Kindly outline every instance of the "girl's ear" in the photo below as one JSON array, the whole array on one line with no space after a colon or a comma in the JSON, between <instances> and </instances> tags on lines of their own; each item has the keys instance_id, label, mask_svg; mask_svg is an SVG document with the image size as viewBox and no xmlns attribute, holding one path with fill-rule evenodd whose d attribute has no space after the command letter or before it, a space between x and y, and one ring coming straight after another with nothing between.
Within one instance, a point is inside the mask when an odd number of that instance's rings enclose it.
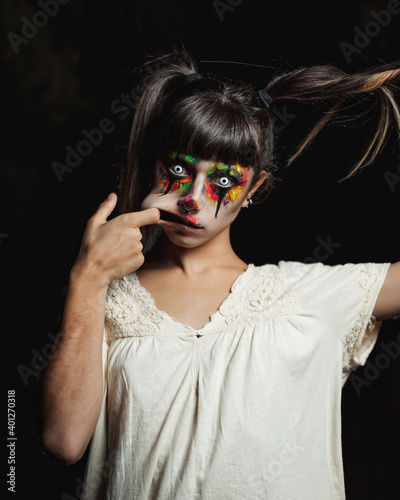
<instances>
[{"instance_id":1,"label":"girl's ear","mask_svg":"<svg viewBox=\"0 0 400 500\"><path fill-rule=\"evenodd\" d=\"M264 182L269 182L272 178L272 174L268 172L264 171L263 170L260 174L258 179L251 188L248 193L245 200L242 205L242 207L247 207L249 202L248 201L256 192Z\"/></svg>"}]
</instances>

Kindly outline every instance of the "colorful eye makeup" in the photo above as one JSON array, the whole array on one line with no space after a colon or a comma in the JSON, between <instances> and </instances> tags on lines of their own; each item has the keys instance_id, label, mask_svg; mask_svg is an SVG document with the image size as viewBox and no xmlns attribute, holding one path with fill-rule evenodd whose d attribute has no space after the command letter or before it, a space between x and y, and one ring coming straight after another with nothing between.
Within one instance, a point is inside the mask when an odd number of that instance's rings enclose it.
<instances>
[{"instance_id":1,"label":"colorful eye makeup","mask_svg":"<svg viewBox=\"0 0 400 500\"><path fill-rule=\"evenodd\" d=\"M164 195L171 191L177 191L179 194L188 192L191 186L192 178L192 172L187 165L195 164L195 159L189 155L182 157L176 153L171 154L160 158L160 161L158 173L158 178L164 189Z\"/></svg>"},{"instance_id":2,"label":"colorful eye makeup","mask_svg":"<svg viewBox=\"0 0 400 500\"><path fill-rule=\"evenodd\" d=\"M246 184L248 176L247 170L237 165L229 165L213 163L211 167L207 172L206 187L206 194L217 204L215 217L217 217L221 204L225 209L230 203L234 203L243 192L243 186Z\"/></svg>"},{"instance_id":3,"label":"colorful eye makeup","mask_svg":"<svg viewBox=\"0 0 400 500\"><path fill-rule=\"evenodd\" d=\"M205 188L205 192L206 198L212 201L216 206L215 218L217 216L221 206L225 208L230 204L235 202L243 192L246 183L248 179L248 168L244 168L239 165L221 164L212 162L210 168L206 171ZM196 177L196 167L199 163L199 160L190 155L172 153L160 158L158 173L158 178L160 183L163 187L163 196L171 191L175 191L179 194L188 194Z\"/></svg>"}]
</instances>

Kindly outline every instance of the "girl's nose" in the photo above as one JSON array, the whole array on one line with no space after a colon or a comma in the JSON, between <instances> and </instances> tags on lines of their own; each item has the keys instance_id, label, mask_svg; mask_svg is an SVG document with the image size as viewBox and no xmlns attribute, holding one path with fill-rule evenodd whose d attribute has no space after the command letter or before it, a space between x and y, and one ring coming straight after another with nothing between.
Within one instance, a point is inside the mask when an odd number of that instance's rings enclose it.
<instances>
[{"instance_id":1,"label":"girl's nose","mask_svg":"<svg viewBox=\"0 0 400 500\"><path fill-rule=\"evenodd\" d=\"M178 203L180 206L185 212L196 213L200 210L200 203L192 195L189 196L179 201Z\"/></svg>"}]
</instances>

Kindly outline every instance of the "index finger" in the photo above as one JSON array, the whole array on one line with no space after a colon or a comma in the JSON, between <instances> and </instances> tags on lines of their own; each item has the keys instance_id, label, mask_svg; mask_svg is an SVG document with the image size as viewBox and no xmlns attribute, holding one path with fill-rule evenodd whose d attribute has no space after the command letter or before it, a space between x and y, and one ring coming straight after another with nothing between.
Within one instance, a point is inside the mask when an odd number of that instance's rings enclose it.
<instances>
[{"instance_id":1,"label":"index finger","mask_svg":"<svg viewBox=\"0 0 400 500\"><path fill-rule=\"evenodd\" d=\"M159 221L160 217L160 213L159 209L155 208L149 208L137 212L133 212L129 213L132 223L139 227L147 226L148 225L155 224Z\"/></svg>"}]
</instances>

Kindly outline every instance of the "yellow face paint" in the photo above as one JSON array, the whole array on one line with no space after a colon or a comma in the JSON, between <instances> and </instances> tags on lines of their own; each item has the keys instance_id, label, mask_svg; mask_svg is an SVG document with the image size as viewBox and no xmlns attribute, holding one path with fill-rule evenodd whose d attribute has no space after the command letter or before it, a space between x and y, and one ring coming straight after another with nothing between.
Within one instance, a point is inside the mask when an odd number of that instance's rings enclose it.
<instances>
[{"instance_id":1,"label":"yellow face paint","mask_svg":"<svg viewBox=\"0 0 400 500\"><path fill-rule=\"evenodd\" d=\"M207 171L206 190L207 194L217 205L215 216L216 218L221 205L225 208L231 203L234 203L243 192L248 179L248 170L238 165L229 165L212 163L211 168Z\"/></svg>"},{"instance_id":2,"label":"yellow face paint","mask_svg":"<svg viewBox=\"0 0 400 500\"><path fill-rule=\"evenodd\" d=\"M244 168L239 165L223 164L212 162L210 168L206 171L205 190L206 198L212 201L216 206L215 218L217 216L221 206L225 208L230 204L235 202L243 192L248 179L248 168ZM174 152L160 159L158 174L159 181L164 190L163 194L176 191L179 194L188 194L193 184L196 175L195 168L199 163L200 160L190 155L180 154Z\"/></svg>"},{"instance_id":3,"label":"yellow face paint","mask_svg":"<svg viewBox=\"0 0 400 500\"><path fill-rule=\"evenodd\" d=\"M187 164L191 164L196 165L196 159L189 155L178 155L178 153L172 153L164 158L160 158L160 163L158 173L159 182L164 186L164 194L166 194L170 191L177 191L179 194L188 192L192 183L192 171L189 175L185 175L185 169L187 168ZM182 170L178 171L178 167Z\"/></svg>"}]
</instances>

